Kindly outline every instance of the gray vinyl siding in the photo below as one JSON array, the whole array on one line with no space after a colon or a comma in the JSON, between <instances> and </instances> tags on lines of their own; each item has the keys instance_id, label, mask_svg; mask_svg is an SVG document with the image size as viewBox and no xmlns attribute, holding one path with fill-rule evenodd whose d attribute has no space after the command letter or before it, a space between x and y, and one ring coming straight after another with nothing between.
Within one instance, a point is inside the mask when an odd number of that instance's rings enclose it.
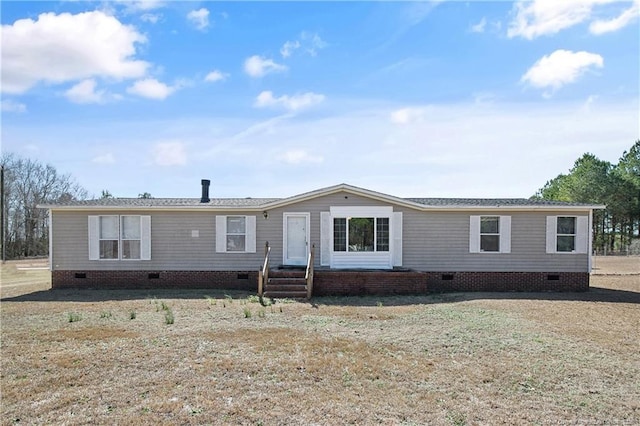
<instances>
[{"instance_id":1,"label":"gray vinyl siding","mask_svg":"<svg viewBox=\"0 0 640 426\"><path fill-rule=\"evenodd\" d=\"M283 260L283 212L310 212L310 243L316 245L316 266L320 266L320 212L329 211L330 206L384 206L388 203L344 192L315 198L287 206L268 210L268 219L263 218L262 210L250 212L228 211L106 211L76 212L59 210L53 211L53 242L52 265L55 270L256 270L262 265L265 241L271 245L271 265L280 265ZM512 211L498 210L494 212L466 211L444 211L424 212L401 206L393 205L394 211L403 211L403 267L424 271L516 271L539 272L588 272L588 254L546 254L546 215L576 215L563 212ZM101 214L138 214L151 216L151 261L90 261L88 257L88 216ZM511 239L511 253L469 253L469 215L508 215L512 216ZM244 215L256 215L256 253L215 253L215 216L220 215ZM192 238L192 230L199 230L199 238ZM579 215L589 215L587 210Z\"/></svg>"},{"instance_id":2,"label":"gray vinyl siding","mask_svg":"<svg viewBox=\"0 0 640 426\"><path fill-rule=\"evenodd\" d=\"M546 217L556 215L575 215L567 212L537 212L499 211L491 213L477 211L459 212L420 212L404 209L403 218L404 222L403 243L403 267L426 271L497 271L514 272L518 271L529 272L588 272L588 255L571 253L546 254ZM470 215L491 215L511 215L511 253L469 253Z\"/></svg>"}]
</instances>

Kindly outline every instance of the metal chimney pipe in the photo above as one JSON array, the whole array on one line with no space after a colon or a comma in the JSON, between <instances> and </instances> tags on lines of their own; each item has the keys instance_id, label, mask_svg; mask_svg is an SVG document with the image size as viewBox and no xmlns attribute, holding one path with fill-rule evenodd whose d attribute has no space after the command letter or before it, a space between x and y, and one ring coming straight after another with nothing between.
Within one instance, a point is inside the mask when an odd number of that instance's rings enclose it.
<instances>
[{"instance_id":1,"label":"metal chimney pipe","mask_svg":"<svg viewBox=\"0 0 640 426\"><path fill-rule=\"evenodd\" d=\"M210 180L204 179L202 179L201 182L202 188L202 192L201 203L206 203L210 202L209 193Z\"/></svg>"}]
</instances>

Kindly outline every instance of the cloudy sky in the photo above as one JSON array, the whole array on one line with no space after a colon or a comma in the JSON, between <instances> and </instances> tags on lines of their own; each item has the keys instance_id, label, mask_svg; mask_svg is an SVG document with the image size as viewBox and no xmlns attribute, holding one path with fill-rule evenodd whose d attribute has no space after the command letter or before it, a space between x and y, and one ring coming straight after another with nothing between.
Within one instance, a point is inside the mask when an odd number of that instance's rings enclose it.
<instances>
[{"instance_id":1,"label":"cloudy sky","mask_svg":"<svg viewBox=\"0 0 640 426\"><path fill-rule=\"evenodd\" d=\"M2 2L2 150L47 163L72 176L94 196L105 189L117 196L135 196L146 191L157 197L199 197L201 178L212 180L212 197L287 196L343 182L399 196L428 197L529 197L549 179L568 170L585 151L614 163L639 137L640 0L624 2L603 0L388 2L177 2L145 1Z\"/></svg>"}]
</instances>

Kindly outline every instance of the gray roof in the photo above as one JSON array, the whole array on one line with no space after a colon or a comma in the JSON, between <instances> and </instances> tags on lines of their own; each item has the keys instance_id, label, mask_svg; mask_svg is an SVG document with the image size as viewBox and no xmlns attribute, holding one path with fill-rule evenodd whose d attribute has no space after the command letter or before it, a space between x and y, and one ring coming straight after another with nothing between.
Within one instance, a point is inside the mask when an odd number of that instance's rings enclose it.
<instances>
[{"instance_id":1,"label":"gray roof","mask_svg":"<svg viewBox=\"0 0 640 426\"><path fill-rule=\"evenodd\" d=\"M56 203L55 206L84 207L188 207L201 206L224 207L255 207L279 200L276 198L220 198L212 199L207 203L201 203L200 198L108 198L104 199L99 199L72 201L61 203Z\"/></svg>"},{"instance_id":2,"label":"gray roof","mask_svg":"<svg viewBox=\"0 0 640 426\"><path fill-rule=\"evenodd\" d=\"M341 191L352 193L391 203L399 204L418 209L472 209L476 208L483 209L503 208L525 209L529 208L536 209L570 208L586 209L605 208L598 205L535 199L515 198L494 199L474 198L402 198L376 192L346 184L341 184L285 198L212 198L208 203L201 203L200 198L114 198L74 201L39 206L43 208L82 209L129 209L159 208L186 209L202 208L225 209L268 209L288 205Z\"/></svg>"},{"instance_id":3,"label":"gray roof","mask_svg":"<svg viewBox=\"0 0 640 426\"><path fill-rule=\"evenodd\" d=\"M535 206L571 206L578 207L591 205L589 204L538 199L512 198L497 199L475 198L403 198L405 200L420 204L427 206L442 207L449 206L453 207L458 206L463 207L498 207Z\"/></svg>"}]
</instances>

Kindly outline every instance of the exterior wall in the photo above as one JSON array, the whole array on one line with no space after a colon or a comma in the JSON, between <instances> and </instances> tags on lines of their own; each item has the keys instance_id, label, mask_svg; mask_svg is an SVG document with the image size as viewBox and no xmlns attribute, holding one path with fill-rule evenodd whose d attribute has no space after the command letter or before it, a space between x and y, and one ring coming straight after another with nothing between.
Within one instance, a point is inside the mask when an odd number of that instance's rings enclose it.
<instances>
[{"instance_id":1,"label":"exterior wall","mask_svg":"<svg viewBox=\"0 0 640 426\"><path fill-rule=\"evenodd\" d=\"M280 265L283 259L283 212L310 212L310 243L316 245L316 266L320 267L320 212L329 211L329 206L387 206L387 203L344 192L320 197L279 208L268 210L268 219L263 218L262 211L253 212L183 211L138 210L134 214L151 215L151 261L131 260L110 260L90 261L88 257L88 214L132 214L131 211L54 211L52 217L52 270L57 271L225 271L257 271L263 262L263 246L268 241L271 247L271 265ZM575 215L564 212L499 210L494 212L472 211L443 211L423 212L395 205L392 210L403 212L403 267L418 271L441 272L453 271L460 272L589 272L589 254L562 253L546 254L546 217L550 215ZM469 215L511 215L511 253L469 253ZM256 253L215 253L215 216L226 215L248 214L256 216ZM198 230L199 238L191 237L194 230Z\"/></svg>"},{"instance_id":2,"label":"exterior wall","mask_svg":"<svg viewBox=\"0 0 640 426\"><path fill-rule=\"evenodd\" d=\"M543 272L548 271L589 272L589 254L564 253L546 254L546 217L558 215L570 216L575 214L559 211L552 212L510 211L501 211L496 213L477 211L455 212L420 212L403 208L403 267L426 271L468 271ZM493 214L506 215L511 216L511 253L469 253L470 215L491 215Z\"/></svg>"},{"instance_id":3,"label":"exterior wall","mask_svg":"<svg viewBox=\"0 0 640 426\"><path fill-rule=\"evenodd\" d=\"M338 295L397 294L422 294L430 292L474 291L586 291L589 287L589 273L487 272L456 272L448 273L405 271L316 271L314 282L314 296ZM253 292L257 291L257 272L252 271L86 271L52 271L52 288L113 288L142 289L167 288L232 289L243 290Z\"/></svg>"}]
</instances>

